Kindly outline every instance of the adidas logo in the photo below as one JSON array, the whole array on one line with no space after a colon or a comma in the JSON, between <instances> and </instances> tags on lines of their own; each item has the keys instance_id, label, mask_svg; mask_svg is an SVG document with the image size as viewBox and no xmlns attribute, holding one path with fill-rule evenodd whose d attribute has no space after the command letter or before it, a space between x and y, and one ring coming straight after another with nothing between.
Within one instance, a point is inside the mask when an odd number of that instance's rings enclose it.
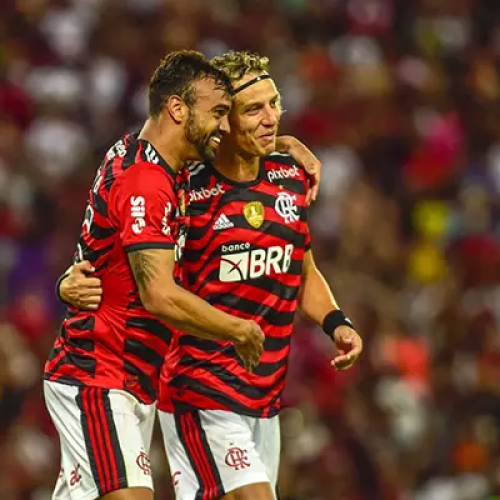
<instances>
[{"instance_id":1,"label":"adidas logo","mask_svg":"<svg viewBox=\"0 0 500 500\"><path fill-rule=\"evenodd\" d=\"M228 229L234 227L234 224L228 219L226 215L223 214L222 213L216 221L213 227L213 230L221 230Z\"/></svg>"}]
</instances>

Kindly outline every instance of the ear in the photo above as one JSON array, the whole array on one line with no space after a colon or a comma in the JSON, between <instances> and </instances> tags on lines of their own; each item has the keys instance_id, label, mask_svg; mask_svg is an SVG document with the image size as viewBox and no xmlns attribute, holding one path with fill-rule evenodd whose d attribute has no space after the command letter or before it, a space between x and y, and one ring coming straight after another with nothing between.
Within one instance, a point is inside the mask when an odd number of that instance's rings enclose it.
<instances>
[{"instance_id":1,"label":"ear","mask_svg":"<svg viewBox=\"0 0 500 500\"><path fill-rule=\"evenodd\" d=\"M183 122L186 118L188 114L188 110L187 106L183 100L178 95L174 95L169 97L165 104L165 109L172 119L172 120L178 124Z\"/></svg>"}]
</instances>

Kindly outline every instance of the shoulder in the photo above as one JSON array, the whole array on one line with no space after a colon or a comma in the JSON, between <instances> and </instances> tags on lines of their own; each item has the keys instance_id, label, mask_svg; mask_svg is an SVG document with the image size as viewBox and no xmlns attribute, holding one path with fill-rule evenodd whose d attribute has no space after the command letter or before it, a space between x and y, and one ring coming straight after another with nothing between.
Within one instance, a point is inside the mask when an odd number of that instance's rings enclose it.
<instances>
[{"instance_id":1,"label":"shoulder","mask_svg":"<svg viewBox=\"0 0 500 500\"><path fill-rule=\"evenodd\" d=\"M174 198L175 190L175 178L171 175L160 165L145 161L137 161L121 172L114 185L114 191L116 196L120 192L127 195L132 194L154 198L158 195L166 195L170 198Z\"/></svg>"},{"instance_id":2,"label":"shoulder","mask_svg":"<svg viewBox=\"0 0 500 500\"><path fill-rule=\"evenodd\" d=\"M300 181L305 182L306 178L306 173L304 169L298 165L298 164L291 155L274 152L264 158L264 165L266 180L272 183L281 183L284 181Z\"/></svg>"},{"instance_id":3,"label":"shoulder","mask_svg":"<svg viewBox=\"0 0 500 500\"><path fill-rule=\"evenodd\" d=\"M298 165L294 158L290 155L286 153L274 152L272 153L271 153L265 157L265 161L267 161L277 163L284 165L294 166L298 166Z\"/></svg>"}]
</instances>

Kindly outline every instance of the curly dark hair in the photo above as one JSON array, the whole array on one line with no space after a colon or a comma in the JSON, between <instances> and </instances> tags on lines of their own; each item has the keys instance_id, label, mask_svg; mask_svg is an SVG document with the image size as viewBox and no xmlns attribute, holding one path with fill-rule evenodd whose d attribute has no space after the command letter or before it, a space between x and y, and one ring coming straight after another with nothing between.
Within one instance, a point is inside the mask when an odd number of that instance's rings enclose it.
<instances>
[{"instance_id":1,"label":"curly dark hair","mask_svg":"<svg viewBox=\"0 0 500 500\"><path fill-rule=\"evenodd\" d=\"M209 60L200 52L189 50L182 50L170 53L164 58L156 69L151 79L149 87L149 113L152 118L158 117L167 99L173 95L179 95L188 106L192 106L196 100L195 90L193 85L196 81L204 79L212 79L217 89L221 90L231 96L232 90L230 80L224 72L212 66Z\"/></svg>"}]
</instances>

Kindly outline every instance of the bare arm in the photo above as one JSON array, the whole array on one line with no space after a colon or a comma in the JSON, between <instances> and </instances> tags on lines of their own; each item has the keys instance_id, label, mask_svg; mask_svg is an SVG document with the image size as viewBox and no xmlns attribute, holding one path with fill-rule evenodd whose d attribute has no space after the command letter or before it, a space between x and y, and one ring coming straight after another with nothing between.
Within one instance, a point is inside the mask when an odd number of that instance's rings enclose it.
<instances>
[{"instance_id":1,"label":"bare arm","mask_svg":"<svg viewBox=\"0 0 500 500\"><path fill-rule=\"evenodd\" d=\"M311 321L316 324L321 326L324 319L327 314L334 309L339 309L338 305L328 284L316 265L311 250L308 250L305 255L303 264L301 285L299 293L298 305L301 312Z\"/></svg>"},{"instance_id":2,"label":"bare arm","mask_svg":"<svg viewBox=\"0 0 500 500\"><path fill-rule=\"evenodd\" d=\"M133 251L128 254L130 264L144 307L152 314L184 332L206 339L217 340L229 340L234 342L239 355L243 360L247 368L251 369L258 364L263 347L264 336L256 323L233 316L215 308L205 301L181 287L177 285L173 277L174 263L174 251L165 249L147 249Z\"/></svg>"},{"instance_id":3,"label":"bare arm","mask_svg":"<svg viewBox=\"0 0 500 500\"><path fill-rule=\"evenodd\" d=\"M316 265L311 250L306 252L303 264L302 279L298 302L300 311L310 320L321 327L325 318L332 310L340 310L328 284ZM332 363L335 367L342 369L349 368L356 360L361 353L363 346L362 340L358 333L353 329L345 325L338 326L333 333L333 339L340 355L335 357Z\"/></svg>"},{"instance_id":4,"label":"bare arm","mask_svg":"<svg viewBox=\"0 0 500 500\"><path fill-rule=\"evenodd\" d=\"M321 177L321 169L322 165L320 161L309 148L296 138L292 136L280 136L276 138L276 148L278 152L288 154L294 158L306 171L310 177L309 180L309 189L307 195L306 201L308 205L312 202L316 201L318 194Z\"/></svg>"},{"instance_id":5,"label":"bare arm","mask_svg":"<svg viewBox=\"0 0 500 500\"><path fill-rule=\"evenodd\" d=\"M210 339L237 340L242 338L249 326L247 322L241 319L230 315L213 307L203 300L179 286L173 280L174 250L163 250L149 249L129 252L129 260L140 295L142 303L149 312L179 329L188 333Z\"/></svg>"}]
</instances>

